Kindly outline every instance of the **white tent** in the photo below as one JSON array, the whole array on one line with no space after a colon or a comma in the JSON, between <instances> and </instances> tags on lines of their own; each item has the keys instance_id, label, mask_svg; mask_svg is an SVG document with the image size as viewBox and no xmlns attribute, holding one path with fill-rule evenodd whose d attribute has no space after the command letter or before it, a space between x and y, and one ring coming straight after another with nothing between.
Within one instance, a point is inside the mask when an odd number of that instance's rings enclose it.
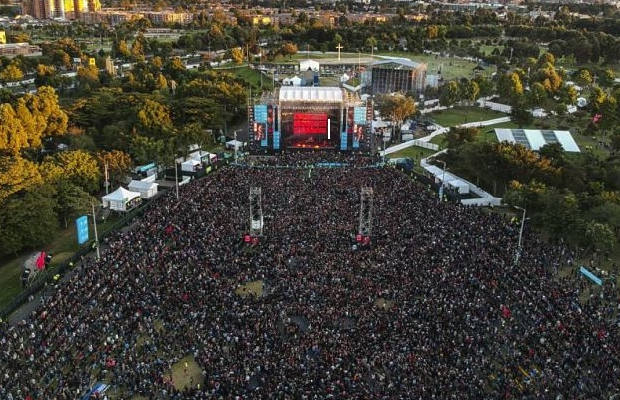
<instances>
[{"instance_id":1,"label":"white tent","mask_svg":"<svg viewBox=\"0 0 620 400\"><path fill-rule=\"evenodd\" d=\"M588 103L587 99L583 97L578 97L577 100L577 106L583 108L584 106L585 108Z\"/></svg>"},{"instance_id":2,"label":"white tent","mask_svg":"<svg viewBox=\"0 0 620 400\"><path fill-rule=\"evenodd\" d=\"M318 71L320 66L319 62L312 60L307 59L309 60L304 60L300 61L299 66L299 70L302 72L306 71L309 69L313 71Z\"/></svg>"},{"instance_id":3,"label":"white tent","mask_svg":"<svg viewBox=\"0 0 620 400\"><path fill-rule=\"evenodd\" d=\"M196 172L197 168L201 165L201 162L197 160L193 159L188 160L181 163L181 170L183 171L192 172Z\"/></svg>"},{"instance_id":4,"label":"white tent","mask_svg":"<svg viewBox=\"0 0 620 400\"><path fill-rule=\"evenodd\" d=\"M300 86L302 81L300 77L295 76L291 78L287 78L283 79L283 82L282 82L284 86Z\"/></svg>"},{"instance_id":5,"label":"white tent","mask_svg":"<svg viewBox=\"0 0 620 400\"><path fill-rule=\"evenodd\" d=\"M140 202L140 193L127 190L120 186L117 190L107 195L102 198L103 206L111 209L112 210L122 211L126 211L131 209Z\"/></svg>"},{"instance_id":6,"label":"white tent","mask_svg":"<svg viewBox=\"0 0 620 400\"><path fill-rule=\"evenodd\" d=\"M140 197L144 199L148 199L156 195L158 191L158 184L153 182L135 180L131 180L128 186L128 189L134 192L140 192Z\"/></svg>"},{"instance_id":7,"label":"white tent","mask_svg":"<svg viewBox=\"0 0 620 400\"><path fill-rule=\"evenodd\" d=\"M234 149L236 148L238 150L244 147L245 143L241 141L236 140L226 141L226 148L229 149Z\"/></svg>"},{"instance_id":8,"label":"white tent","mask_svg":"<svg viewBox=\"0 0 620 400\"><path fill-rule=\"evenodd\" d=\"M218 158L215 154L204 151L197 151L190 154L189 155L189 159L193 159L198 161L201 162L207 163L214 162L214 159Z\"/></svg>"}]
</instances>

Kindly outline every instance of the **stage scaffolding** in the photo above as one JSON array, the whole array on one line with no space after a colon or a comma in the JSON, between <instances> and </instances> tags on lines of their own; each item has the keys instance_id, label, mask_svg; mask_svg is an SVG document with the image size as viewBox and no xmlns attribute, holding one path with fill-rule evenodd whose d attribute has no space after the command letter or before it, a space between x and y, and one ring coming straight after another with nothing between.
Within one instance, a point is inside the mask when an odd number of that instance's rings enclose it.
<instances>
[{"instance_id":1,"label":"stage scaffolding","mask_svg":"<svg viewBox=\"0 0 620 400\"><path fill-rule=\"evenodd\" d=\"M249 233L252 238L259 237L263 236L263 223L262 202L261 187L251 187L250 190L249 200L250 210L250 233Z\"/></svg>"},{"instance_id":2,"label":"stage scaffolding","mask_svg":"<svg viewBox=\"0 0 620 400\"><path fill-rule=\"evenodd\" d=\"M358 234L365 238L371 237L372 233L373 203L373 189L368 187L363 187L361 190L360 213L359 214L359 225Z\"/></svg>"}]
</instances>

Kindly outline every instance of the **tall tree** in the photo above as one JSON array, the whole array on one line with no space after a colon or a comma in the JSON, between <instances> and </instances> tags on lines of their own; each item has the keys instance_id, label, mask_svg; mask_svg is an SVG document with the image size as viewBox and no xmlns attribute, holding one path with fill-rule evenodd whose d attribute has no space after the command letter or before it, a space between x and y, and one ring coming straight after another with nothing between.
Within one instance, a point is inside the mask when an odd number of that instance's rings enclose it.
<instances>
[{"instance_id":1,"label":"tall tree","mask_svg":"<svg viewBox=\"0 0 620 400\"><path fill-rule=\"evenodd\" d=\"M23 148L28 146L28 137L23 127L12 106L8 103L2 103L0 106L0 128L0 152L16 156Z\"/></svg>"},{"instance_id":2,"label":"tall tree","mask_svg":"<svg viewBox=\"0 0 620 400\"><path fill-rule=\"evenodd\" d=\"M55 191L52 186L43 184L32 187L22 193L16 194L5 200L0 208L0 252L4 255L15 255L20 251L27 248L34 249L50 241L54 236L57 226L57 221Z\"/></svg>"},{"instance_id":3,"label":"tall tree","mask_svg":"<svg viewBox=\"0 0 620 400\"><path fill-rule=\"evenodd\" d=\"M0 203L10 196L16 193L27 190L43 182L40 172L36 164L23 158L16 156L0 156Z\"/></svg>"},{"instance_id":4,"label":"tall tree","mask_svg":"<svg viewBox=\"0 0 620 400\"><path fill-rule=\"evenodd\" d=\"M58 153L45 159L40 167L46 171L48 181L53 181L57 182L61 179L65 179L74 184L81 187L86 191L90 193L96 192L100 186L101 173L96 159L87 152L80 150L68 151Z\"/></svg>"}]
</instances>

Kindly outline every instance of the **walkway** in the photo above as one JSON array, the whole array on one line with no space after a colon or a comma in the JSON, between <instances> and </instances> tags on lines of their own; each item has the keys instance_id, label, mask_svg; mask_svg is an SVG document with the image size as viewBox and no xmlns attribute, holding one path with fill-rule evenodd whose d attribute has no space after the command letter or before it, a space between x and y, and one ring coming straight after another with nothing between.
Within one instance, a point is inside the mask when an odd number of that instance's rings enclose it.
<instances>
[{"instance_id":1,"label":"walkway","mask_svg":"<svg viewBox=\"0 0 620 400\"><path fill-rule=\"evenodd\" d=\"M461 203L466 205L487 206L491 205L496 206L500 205L502 199L493 196L474 184L447 171L444 171L435 166L428 163L428 160L448 150L444 149L420 161L420 166L429 174L435 177L435 180L443 184L452 181L460 181L467 184L470 192L475 194L478 198L462 199ZM450 128L438 126L438 128L425 137L392 146L379 153L382 157L386 155L394 153L409 147L416 146L438 150L438 146L430 142L431 139L439 135L445 134ZM482 127L494 125L510 121L510 117L502 117L490 120L473 122L457 125L457 127Z\"/></svg>"}]
</instances>

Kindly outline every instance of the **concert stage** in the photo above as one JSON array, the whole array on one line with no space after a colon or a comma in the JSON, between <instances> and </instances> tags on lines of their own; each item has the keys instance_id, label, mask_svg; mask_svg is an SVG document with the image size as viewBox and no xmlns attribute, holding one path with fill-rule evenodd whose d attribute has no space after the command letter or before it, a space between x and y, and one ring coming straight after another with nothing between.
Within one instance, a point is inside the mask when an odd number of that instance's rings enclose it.
<instances>
[{"instance_id":1,"label":"concert stage","mask_svg":"<svg viewBox=\"0 0 620 400\"><path fill-rule=\"evenodd\" d=\"M338 87L293 87L283 86L274 94L265 96L248 107L248 133L250 153L263 153L268 150L277 152L286 149L335 149L343 151L370 151L369 135L373 111L371 105L363 102L357 97Z\"/></svg>"}]
</instances>

